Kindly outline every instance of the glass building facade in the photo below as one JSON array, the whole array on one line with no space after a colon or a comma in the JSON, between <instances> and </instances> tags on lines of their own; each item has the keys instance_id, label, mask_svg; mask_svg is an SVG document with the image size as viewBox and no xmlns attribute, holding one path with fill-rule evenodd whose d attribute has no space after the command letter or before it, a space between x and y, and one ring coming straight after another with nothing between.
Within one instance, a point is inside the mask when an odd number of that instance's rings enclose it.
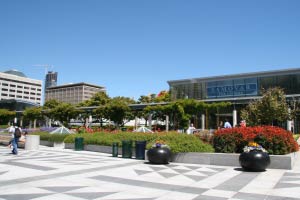
<instances>
[{"instance_id":1,"label":"glass building facade","mask_svg":"<svg viewBox=\"0 0 300 200\"><path fill-rule=\"evenodd\" d=\"M278 87L283 88L287 96L296 97L300 96L300 68L296 69L292 69L273 71L252 73L235 75L230 75L213 77L203 78L189 79L173 81L168 81L170 87L171 95L172 100L182 99L187 98L208 101L217 101L222 100L226 101L244 99L252 99L261 95L262 90L274 87Z\"/></svg>"}]
</instances>

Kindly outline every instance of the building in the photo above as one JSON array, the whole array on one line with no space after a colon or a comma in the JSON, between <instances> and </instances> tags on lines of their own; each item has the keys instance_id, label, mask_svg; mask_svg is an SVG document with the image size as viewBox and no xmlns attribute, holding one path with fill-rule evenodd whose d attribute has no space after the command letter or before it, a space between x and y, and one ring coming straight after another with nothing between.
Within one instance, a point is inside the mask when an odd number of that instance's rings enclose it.
<instances>
[{"instance_id":1,"label":"building","mask_svg":"<svg viewBox=\"0 0 300 200\"><path fill-rule=\"evenodd\" d=\"M279 87L283 89L286 95L288 101L300 101L300 68L292 68L294 69L289 69L248 73L219 76L178 80L167 81L170 87L172 101L173 100L189 98L187 99L194 99L206 102L217 102L224 101L231 102L233 106L229 112L225 113L215 114L215 122L221 120L225 120L225 118L232 117L230 121L235 126L239 120L239 110L247 105L251 100L261 98L262 90L274 87ZM298 126L294 128L300 131L300 122L294 122ZM210 126L205 128L215 127L215 123Z\"/></svg>"},{"instance_id":2,"label":"building","mask_svg":"<svg viewBox=\"0 0 300 200\"><path fill-rule=\"evenodd\" d=\"M42 88L42 81L40 80L31 79L25 76L22 72L15 70L8 70L10 71L0 72L0 100L8 100L13 99L25 102L27 102L39 105L41 104Z\"/></svg>"},{"instance_id":3,"label":"building","mask_svg":"<svg viewBox=\"0 0 300 200\"><path fill-rule=\"evenodd\" d=\"M172 100L188 98L206 101L207 102L225 101L240 102L246 102L252 99L259 98L263 89L267 89L273 87L279 87L283 88L288 98L300 98L300 68L296 68L294 69L290 69L249 73L230 75L200 78L168 81L170 88Z\"/></svg>"},{"instance_id":4,"label":"building","mask_svg":"<svg viewBox=\"0 0 300 200\"><path fill-rule=\"evenodd\" d=\"M45 101L47 101L51 99L54 99L60 102L64 102L73 104L77 104L89 99L96 93L101 92L105 92L105 88L101 86L94 85L82 82L82 83L69 84L51 87L47 88L46 90L45 97Z\"/></svg>"},{"instance_id":5,"label":"building","mask_svg":"<svg viewBox=\"0 0 300 200\"><path fill-rule=\"evenodd\" d=\"M45 90L46 92L46 88L50 87L57 86L57 77L58 73L56 72L49 71L46 75L45 80Z\"/></svg>"}]
</instances>

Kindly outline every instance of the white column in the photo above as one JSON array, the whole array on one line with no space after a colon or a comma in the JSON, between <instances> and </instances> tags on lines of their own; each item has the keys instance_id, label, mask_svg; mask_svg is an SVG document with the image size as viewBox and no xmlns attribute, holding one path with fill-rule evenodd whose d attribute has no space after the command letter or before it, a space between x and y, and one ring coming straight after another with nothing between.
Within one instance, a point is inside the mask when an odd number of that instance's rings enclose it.
<instances>
[{"instance_id":1,"label":"white column","mask_svg":"<svg viewBox=\"0 0 300 200\"><path fill-rule=\"evenodd\" d=\"M201 117L201 126L202 130L205 130L205 114L202 114Z\"/></svg>"},{"instance_id":2,"label":"white column","mask_svg":"<svg viewBox=\"0 0 300 200\"><path fill-rule=\"evenodd\" d=\"M170 131L169 130L169 117L170 116L166 115L165 126L166 124L166 132Z\"/></svg>"},{"instance_id":3,"label":"white column","mask_svg":"<svg viewBox=\"0 0 300 200\"><path fill-rule=\"evenodd\" d=\"M235 127L237 124L237 112L234 108L233 113L233 126L231 127Z\"/></svg>"},{"instance_id":4,"label":"white column","mask_svg":"<svg viewBox=\"0 0 300 200\"><path fill-rule=\"evenodd\" d=\"M288 119L287 122L287 129L288 131L292 131L292 121ZM290 116L290 114L291 111L289 107L288 112Z\"/></svg>"},{"instance_id":5,"label":"white column","mask_svg":"<svg viewBox=\"0 0 300 200\"><path fill-rule=\"evenodd\" d=\"M151 113L148 117L148 126L151 131L152 129L152 115Z\"/></svg>"},{"instance_id":6,"label":"white column","mask_svg":"<svg viewBox=\"0 0 300 200\"><path fill-rule=\"evenodd\" d=\"M135 126L134 124L135 127L135 131L137 129L138 125L138 117L136 115L135 120Z\"/></svg>"}]
</instances>

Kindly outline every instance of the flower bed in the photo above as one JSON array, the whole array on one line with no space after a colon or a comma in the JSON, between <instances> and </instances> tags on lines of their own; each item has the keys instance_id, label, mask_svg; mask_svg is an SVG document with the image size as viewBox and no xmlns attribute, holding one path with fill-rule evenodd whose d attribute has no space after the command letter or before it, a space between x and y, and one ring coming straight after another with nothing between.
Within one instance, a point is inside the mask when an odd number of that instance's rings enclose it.
<instances>
[{"instance_id":1,"label":"flower bed","mask_svg":"<svg viewBox=\"0 0 300 200\"><path fill-rule=\"evenodd\" d=\"M255 127L240 127L227 129L223 129L216 131L213 139L215 151L223 153L239 153L243 152L243 149L249 142L254 141L265 148L269 154L280 155L289 154L287 153L295 152L299 150L299 146L298 145L293 137L292 133L281 128L272 126L259 126Z\"/></svg>"}]
</instances>

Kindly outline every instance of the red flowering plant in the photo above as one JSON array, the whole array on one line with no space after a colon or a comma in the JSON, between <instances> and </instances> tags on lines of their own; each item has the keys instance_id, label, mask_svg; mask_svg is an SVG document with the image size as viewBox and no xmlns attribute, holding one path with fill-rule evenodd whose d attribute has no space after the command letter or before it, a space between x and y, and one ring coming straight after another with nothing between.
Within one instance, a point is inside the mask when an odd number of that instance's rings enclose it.
<instances>
[{"instance_id":1,"label":"red flowering plant","mask_svg":"<svg viewBox=\"0 0 300 200\"><path fill-rule=\"evenodd\" d=\"M262 146L271 154L281 155L293 152L298 151L299 147L292 135L292 133L281 128L272 126L257 126L255 127L238 127L230 129L225 129L217 130L214 135L213 142L214 147L216 152L222 152L226 153L228 152L235 153L239 153L243 152L243 148L248 145L249 142L254 141Z\"/></svg>"}]
</instances>

